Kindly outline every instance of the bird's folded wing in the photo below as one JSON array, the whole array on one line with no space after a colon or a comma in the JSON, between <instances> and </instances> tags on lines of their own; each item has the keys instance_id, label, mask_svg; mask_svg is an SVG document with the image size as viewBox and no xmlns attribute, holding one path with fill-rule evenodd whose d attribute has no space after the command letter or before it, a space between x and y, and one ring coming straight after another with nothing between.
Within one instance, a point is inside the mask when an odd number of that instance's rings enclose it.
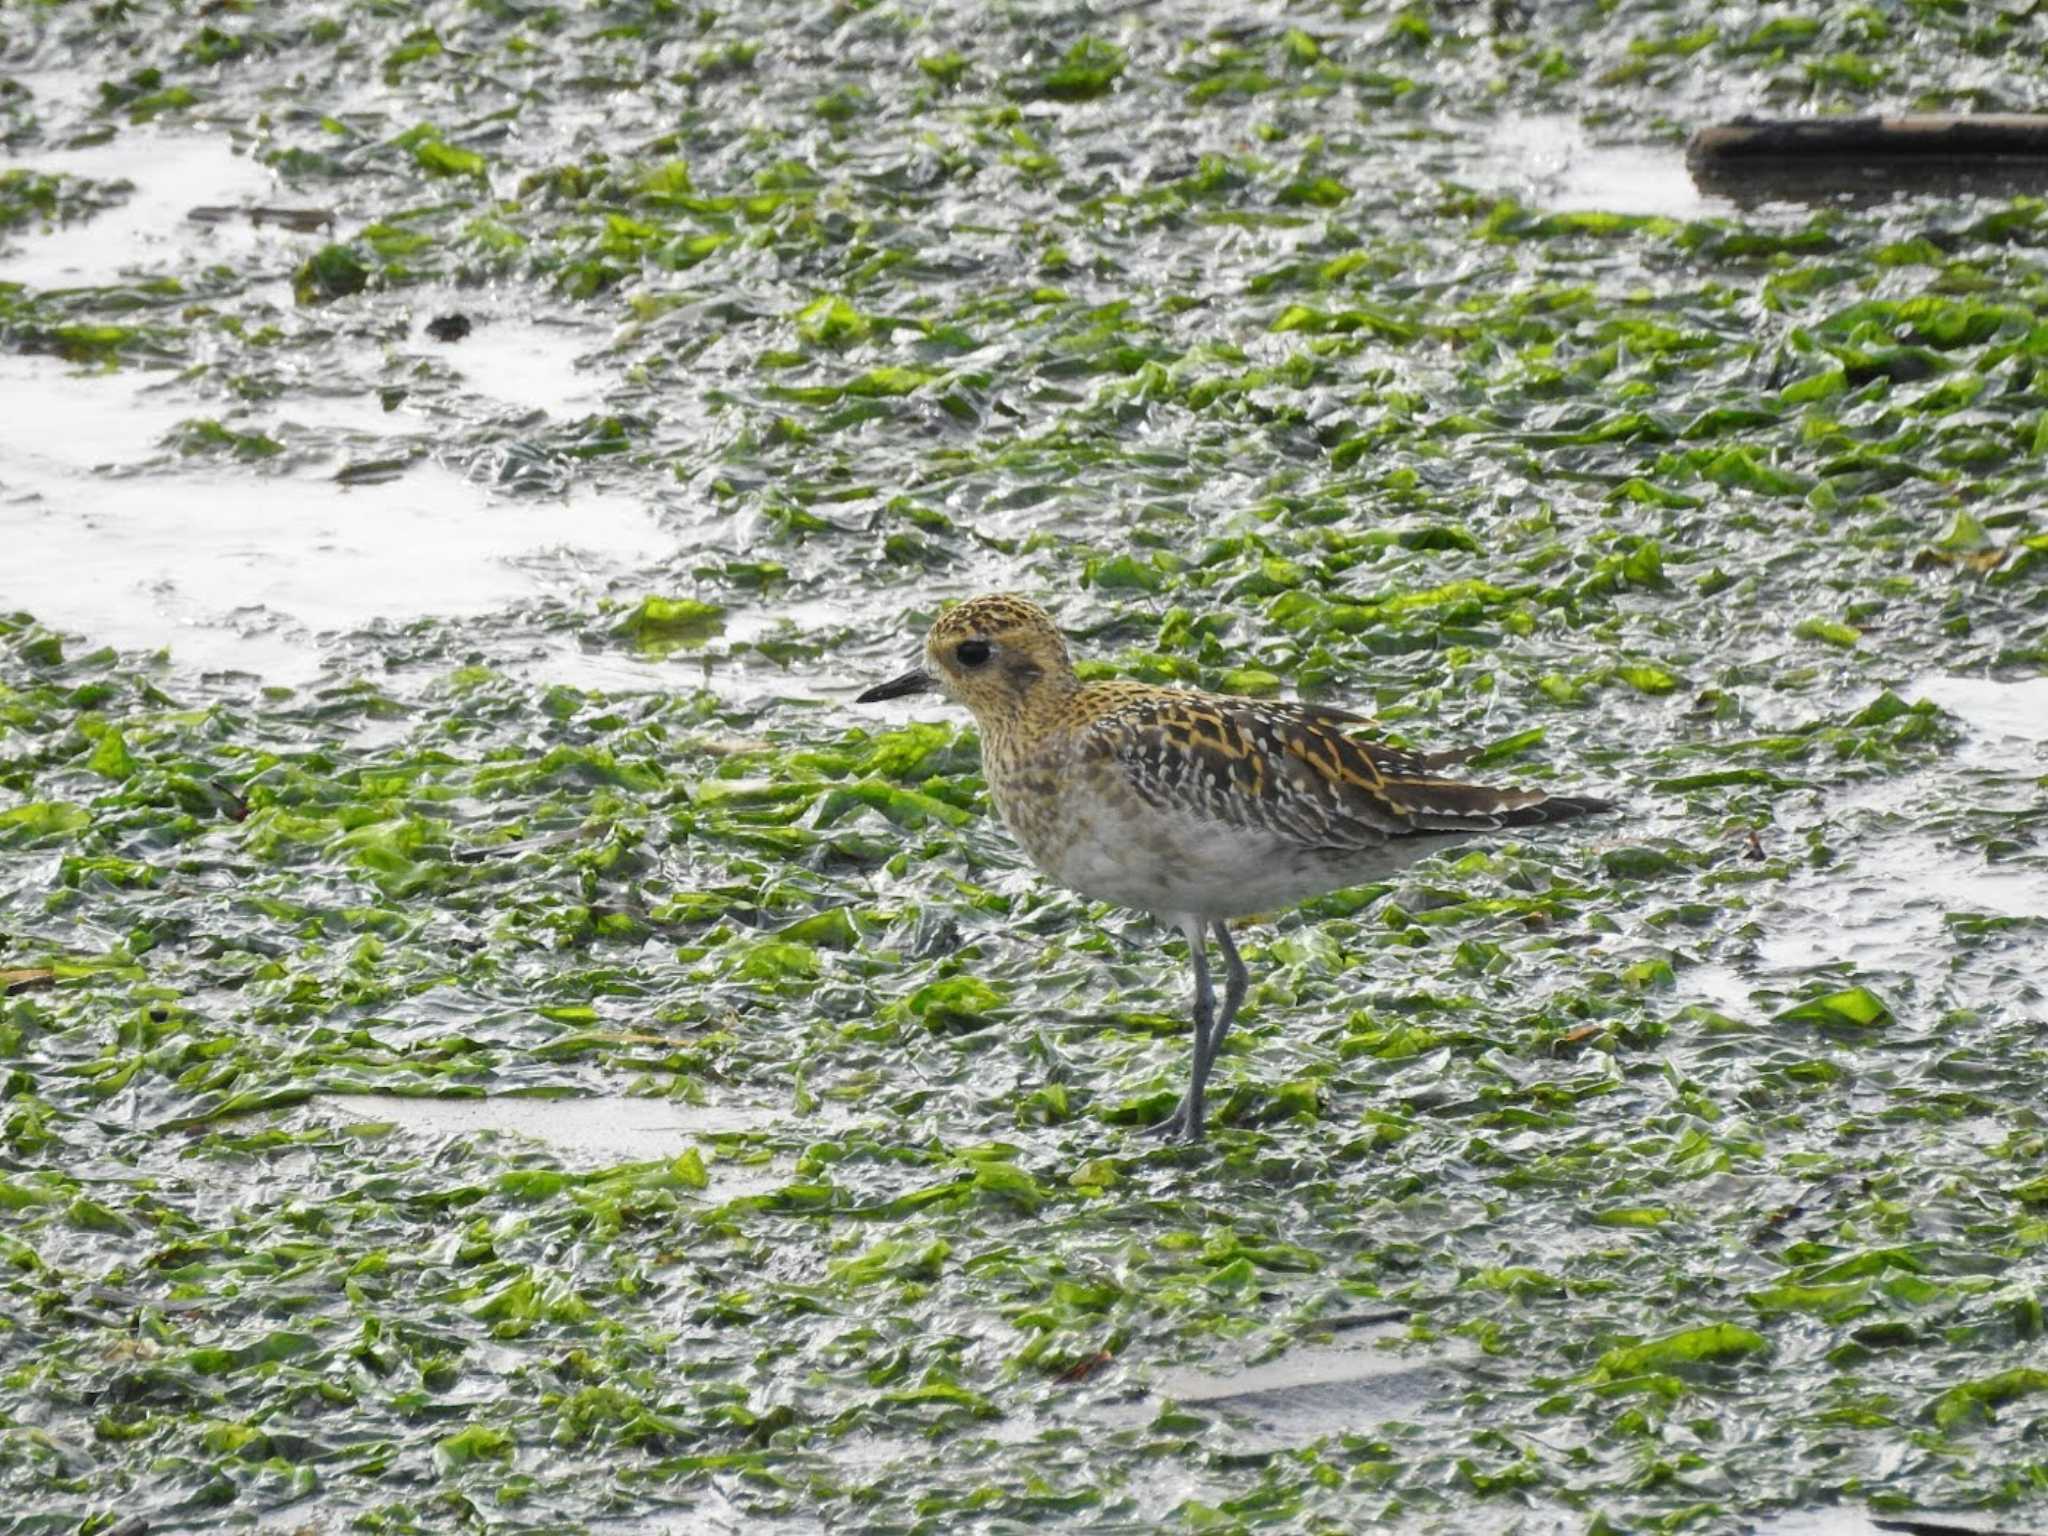
<instances>
[{"instance_id":1,"label":"bird's folded wing","mask_svg":"<svg viewBox=\"0 0 2048 1536\"><path fill-rule=\"evenodd\" d=\"M1444 832L1471 832L1547 818L1530 814L1547 798L1539 791L1498 789L1441 778L1433 770L1459 755L1418 753L1357 739L1347 733L1365 718L1322 706L1145 690L1103 712L1088 729L1081 744L1084 755L1119 772L1134 791L1151 804L1210 818L1232 828L1268 830L1297 846L1340 850L1378 845L1391 837Z\"/></svg>"}]
</instances>

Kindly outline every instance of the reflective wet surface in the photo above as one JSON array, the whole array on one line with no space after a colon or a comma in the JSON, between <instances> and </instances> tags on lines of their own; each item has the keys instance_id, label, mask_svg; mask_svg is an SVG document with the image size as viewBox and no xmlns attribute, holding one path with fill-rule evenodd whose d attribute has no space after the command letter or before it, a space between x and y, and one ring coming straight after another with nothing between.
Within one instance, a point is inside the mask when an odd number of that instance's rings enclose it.
<instances>
[{"instance_id":1,"label":"reflective wet surface","mask_svg":"<svg viewBox=\"0 0 2048 1536\"><path fill-rule=\"evenodd\" d=\"M2041 1348L2044 621L2038 201L1992 181L1757 190L1695 179L1685 134L1731 114L2033 101L2043 82L2023 9L1740 15L1722 8L889 9L184 11L22 12L0 102L0 1084L0 1524L10 1531L209 1530L1708 1530L2037 1529ZM1254 988L1217 1071L1214 1139L1194 1152L1143 1140L1186 1070L1186 955L1146 920L1048 887L988 812L973 734L936 699L860 711L853 696L906 665L941 602L991 588L1045 600L1092 673L1328 701L1419 747L1484 746L1475 774L1616 798L1602 824L1467 844L1241 931Z\"/></svg>"}]
</instances>

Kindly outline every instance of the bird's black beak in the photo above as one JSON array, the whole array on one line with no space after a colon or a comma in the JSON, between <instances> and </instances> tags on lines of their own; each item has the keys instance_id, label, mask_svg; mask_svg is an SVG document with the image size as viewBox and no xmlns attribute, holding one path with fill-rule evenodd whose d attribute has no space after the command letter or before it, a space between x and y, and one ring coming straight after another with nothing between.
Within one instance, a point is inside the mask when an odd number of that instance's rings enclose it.
<instances>
[{"instance_id":1,"label":"bird's black beak","mask_svg":"<svg viewBox=\"0 0 2048 1536\"><path fill-rule=\"evenodd\" d=\"M884 701L930 690L935 687L934 679L922 669L914 669L899 677L871 688L858 696L855 702L865 704Z\"/></svg>"}]
</instances>

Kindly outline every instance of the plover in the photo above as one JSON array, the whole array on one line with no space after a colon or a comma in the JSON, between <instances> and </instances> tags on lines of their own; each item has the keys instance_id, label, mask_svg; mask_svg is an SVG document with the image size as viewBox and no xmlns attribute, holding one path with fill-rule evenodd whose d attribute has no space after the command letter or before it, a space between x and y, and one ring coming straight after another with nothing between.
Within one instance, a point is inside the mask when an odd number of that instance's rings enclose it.
<instances>
[{"instance_id":1,"label":"plover","mask_svg":"<svg viewBox=\"0 0 2048 1536\"><path fill-rule=\"evenodd\" d=\"M1272 912L1313 896L1378 880L1464 836L1537 825L1612 809L1606 799L1484 786L1441 777L1438 770L1470 754L1422 754L1360 739L1352 733L1367 717L1317 704L1236 697L1122 681L1080 682L1060 632L1043 608L1013 595L979 596L941 613L925 640L924 665L858 696L866 704L936 689L969 708L979 725L986 782L1003 821L1040 871L1083 896L1144 909L1187 938L1194 972L1193 1059L1186 1094L1154 1133L1199 1141L1204 1131L1204 1092L1219 1048L1243 1000L1249 977L1226 924L1231 918ZM1226 980L1219 1012L1206 957L1210 937L1222 955Z\"/></svg>"}]
</instances>

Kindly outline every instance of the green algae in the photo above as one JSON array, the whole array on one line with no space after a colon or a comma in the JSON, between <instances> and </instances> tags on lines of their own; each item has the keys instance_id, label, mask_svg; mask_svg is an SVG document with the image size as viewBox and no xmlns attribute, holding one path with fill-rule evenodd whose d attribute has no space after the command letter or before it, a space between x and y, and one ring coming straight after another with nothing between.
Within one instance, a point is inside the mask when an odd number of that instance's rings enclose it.
<instances>
[{"instance_id":1,"label":"green algae","mask_svg":"<svg viewBox=\"0 0 2048 1536\"><path fill-rule=\"evenodd\" d=\"M82 113L29 72L5 98L7 239L112 216L123 183L37 165L90 135L220 134L275 170L280 200L333 206L334 233L202 253L179 233L145 270L77 287L0 285L4 346L51 365L178 375L181 426L139 470L170 492L262 477L287 517L299 472L405 482L434 461L516 498L602 484L663 508L663 560L465 618L434 607L336 635L312 681L282 691L6 618L0 638L0 1179L0 1501L20 1531L326 1518L371 1531L795 1522L866 1528L1628 1529L1750 1523L1803 1503L2037 1505L2042 1071L2027 905L2041 889L2038 749L1928 699L1928 677L2028 678L2044 665L2040 199L1957 191L1865 207L1555 208L1468 149L1488 124L1560 110L1654 143L1711 100L1808 111L2019 104L2040 94L2023 11L1849 9L1729 20L1695 5L1544 14L1363 4L1273 21L900 10L693 11L632 4L579 13L501 6L280 16L34 6L23 35L88 75ZM839 704L906 663L939 601L992 583L1050 597L1094 671L1352 704L1414 746L1478 745L1495 776L1617 794L1625 823L1465 850L1241 935L1256 981L1219 1068L1214 1149L1191 1155L1128 1134L1170 1107L1185 1068L1184 958L1144 924L1036 883L986 811L972 731L936 706L916 724ZM1389 1307L1409 1319L1384 1352L1446 1370L1455 1387L1393 1416L1365 1398L1264 1451L1224 1412L1128 1401L1178 1365L1227 1371ZM540 412L416 337L419 318L497 295L574 324L602 399ZM545 1139L559 1097L631 1094L732 1114L655 1160L576 1170ZM540 1141L359 1125L324 1102L366 1092L522 1103ZM317 383L390 419L376 444L317 421Z\"/></svg>"}]
</instances>

